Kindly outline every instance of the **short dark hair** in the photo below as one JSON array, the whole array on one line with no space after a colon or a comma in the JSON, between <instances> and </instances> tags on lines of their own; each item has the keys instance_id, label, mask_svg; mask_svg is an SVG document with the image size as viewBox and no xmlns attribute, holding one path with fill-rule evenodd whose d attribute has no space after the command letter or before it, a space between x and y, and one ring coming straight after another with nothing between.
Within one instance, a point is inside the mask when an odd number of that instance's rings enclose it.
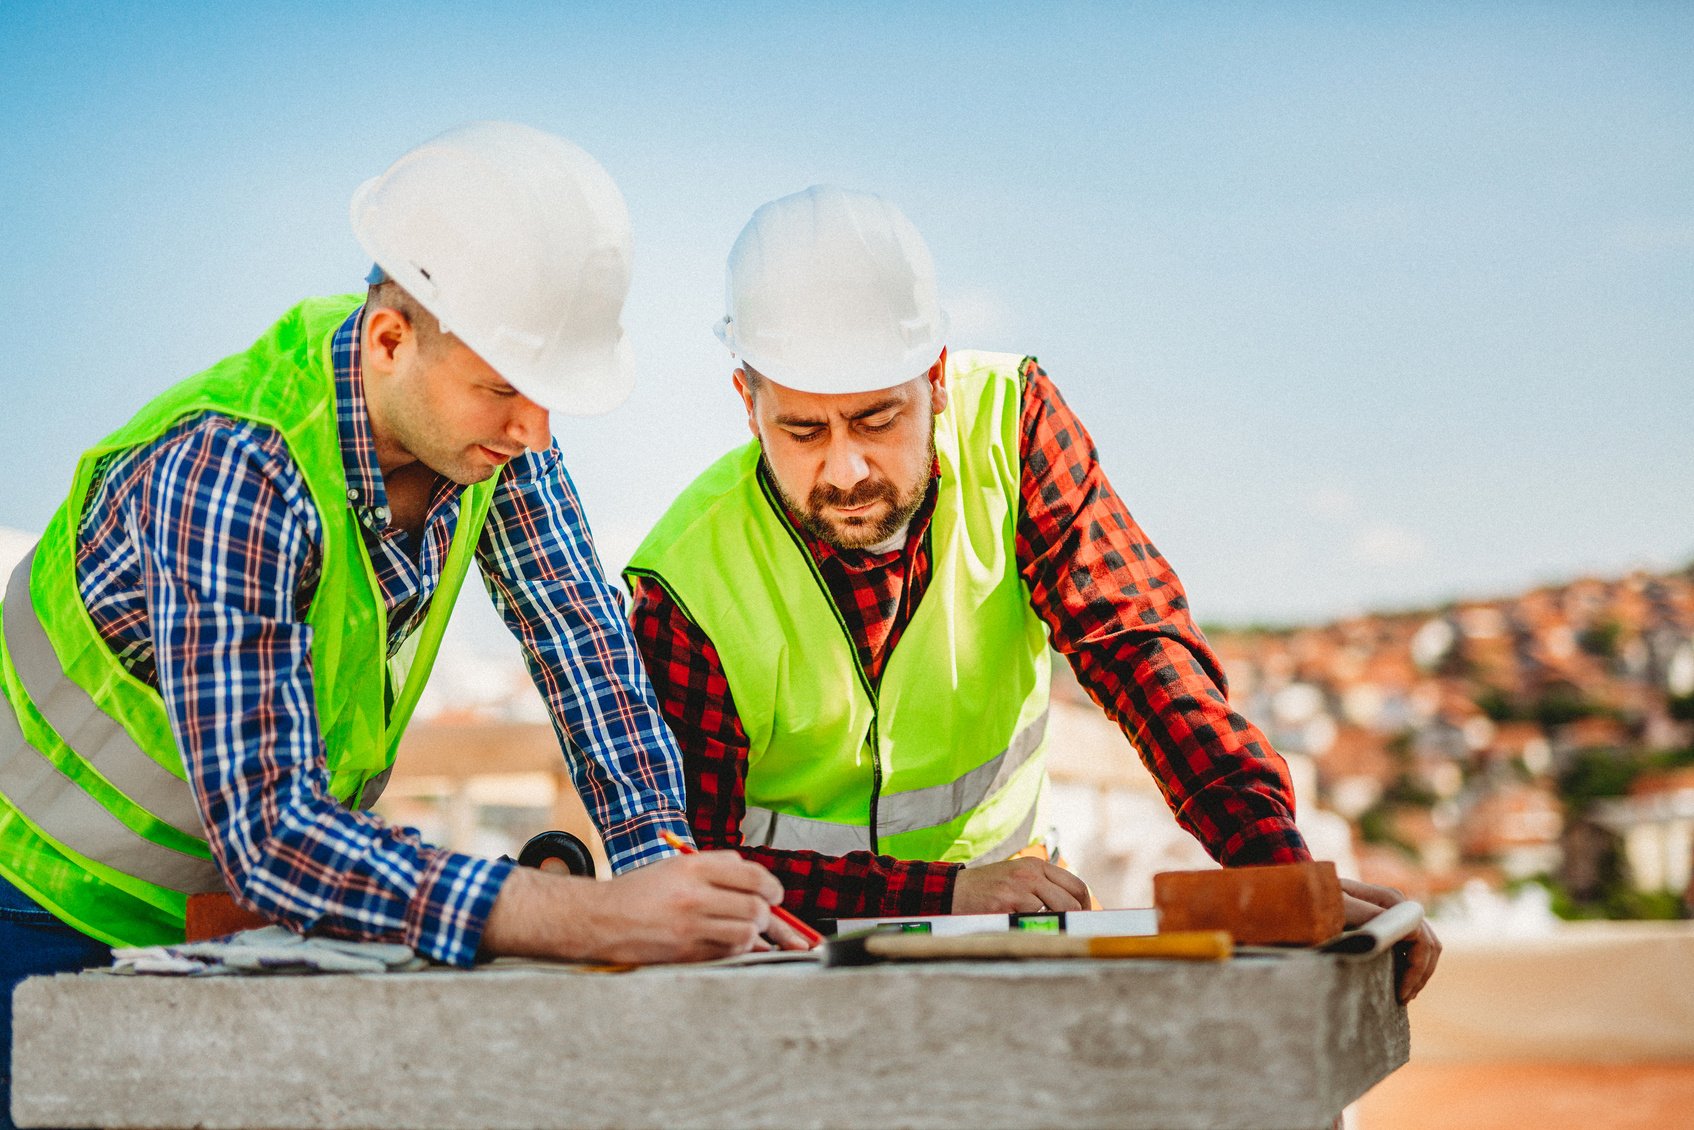
<instances>
[{"instance_id":1,"label":"short dark hair","mask_svg":"<svg viewBox=\"0 0 1694 1130\"><path fill-rule=\"evenodd\" d=\"M392 309L404 316L416 335L420 352L431 352L445 344L450 336L442 332L439 320L427 310L407 291L391 278L384 277L381 281L369 285L365 302L367 310L382 307Z\"/></svg>"},{"instance_id":2,"label":"short dark hair","mask_svg":"<svg viewBox=\"0 0 1694 1130\"><path fill-rule=\"evenodd\" d=\"M743 360L740 366L743 374L743 383L748 393L750 398L755 398L759 390L765 382L766 378Z\"/></svg>"}]
</instances>

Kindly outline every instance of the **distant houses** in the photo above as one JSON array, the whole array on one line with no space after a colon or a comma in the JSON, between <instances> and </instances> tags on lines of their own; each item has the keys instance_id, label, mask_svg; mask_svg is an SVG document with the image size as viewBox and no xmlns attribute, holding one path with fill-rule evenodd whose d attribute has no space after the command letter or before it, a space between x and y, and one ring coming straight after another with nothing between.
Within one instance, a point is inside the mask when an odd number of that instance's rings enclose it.
<instances>
[{"instance_id":1,"label":"distant houses","mask_svg":"<svg viewBox=\"0 0 1694 1130\"><path fill-rule=\"evenodd\" d=\"M1694 769L1679 768L1694 763L1694 576L1686 571L1575 581L1497 600L1464 602L1430 612L1358 617L1326 625L1280 631L1213 631L1210 637L1231 677L1235 705L1265 728L1281 750L1313 758L1322 803L1350 819L1359 833L1360 870L1438 895L1476 877L1500 885L1535 878L1554 887L1568 913L1609 913L1646 904L1618 896L1622 890L1685 896L1694 859Z\"/></svg>"}]
</instances>

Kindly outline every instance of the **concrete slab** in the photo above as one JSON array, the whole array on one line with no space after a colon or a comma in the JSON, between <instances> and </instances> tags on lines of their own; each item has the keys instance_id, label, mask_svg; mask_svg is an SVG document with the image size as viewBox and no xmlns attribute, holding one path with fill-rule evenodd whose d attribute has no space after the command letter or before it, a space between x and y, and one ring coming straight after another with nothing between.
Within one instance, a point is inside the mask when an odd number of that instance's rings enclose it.
<instances>
[{"instance_id":1,"label":"concrete slab","mask_svg":"<svg viewBox=\"0 0 1694 1130\"><path fill-rule=\"evenodd\" d=\"M365 976L182 980L81 974L29 980L15 995L14 1115L21 1126L320 1128L399 1127L934 1127L1327 1128L1341 1108L1407 1060L1407 1014L1393 999L1389 957L1362 962L1311 956L1205 964L1157 961L958 963L831 969L792 965L737 969L670 967L609 976L523 969Z\"/></svg>"}]
</instances>

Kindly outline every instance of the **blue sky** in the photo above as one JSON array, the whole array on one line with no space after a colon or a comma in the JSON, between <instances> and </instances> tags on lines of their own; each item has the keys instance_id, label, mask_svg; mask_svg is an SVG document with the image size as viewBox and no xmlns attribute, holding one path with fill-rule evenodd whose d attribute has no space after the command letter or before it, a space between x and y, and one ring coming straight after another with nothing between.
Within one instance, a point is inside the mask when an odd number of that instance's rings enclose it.
<instances>
[{"instance_id":1,"label":"blue sky","mask_svg":"<svg viewBox=\"0 0 1694 1130\"><path fill-rule=\"evenodd\" d=\"M1682 564L1694 553L1694 7L1674 5L1207 5L1164 11L1125 5L841 5L486 5L92 6L11 1L0 7L0 344L0 525L38 530L60 498L76 453L161 387L246 344L299 296L354 288L366 268L346 223L350 192L410 145L465 119L507 117L562 132L599 157L625 191L636 227L636 277L626 318L641 369L637 395L610 417L555 422L610 567L618 566L673 493L743 432L711 323L721 312L723 259L740 226L761 202L819 181L870 189L899 202L930 240L959 345L1036 353L1092 430L1111 479L1187 583L1203 620L1297 620L1513 589L1587 571Z\"/></svg>"}]
</instances>

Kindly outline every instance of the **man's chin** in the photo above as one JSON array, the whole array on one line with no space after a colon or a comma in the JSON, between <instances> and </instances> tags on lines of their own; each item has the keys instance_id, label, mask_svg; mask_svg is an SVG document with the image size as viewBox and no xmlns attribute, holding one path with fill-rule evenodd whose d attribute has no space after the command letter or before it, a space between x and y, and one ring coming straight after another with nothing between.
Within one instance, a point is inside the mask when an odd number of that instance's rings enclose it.
<instances>
[{"instance_id":1,"label":"man's chin","mask_svg":"<svg viewBox=\"0 0 1694 1130\"><path fill-rule=\"evenodd\" d=\"M813 522L825 535L823 540L837 549L862 550L878 544L886 539L892 531L885 532L886 515L878 518L824 519L814 515Z\"/></svg>"},{"instance_id":2,"label":"man's chin","mask_svg":"<svg viewBox=\"0 0 1694 1130\"><path fill-rule=\"evenodd\" d=\"M432 466L432 470L442 477L462 486L469 486L486 481L495 475L499 468L484 462L467 461L456 462L448 466Z\"/></svg>"}]
</instances>

